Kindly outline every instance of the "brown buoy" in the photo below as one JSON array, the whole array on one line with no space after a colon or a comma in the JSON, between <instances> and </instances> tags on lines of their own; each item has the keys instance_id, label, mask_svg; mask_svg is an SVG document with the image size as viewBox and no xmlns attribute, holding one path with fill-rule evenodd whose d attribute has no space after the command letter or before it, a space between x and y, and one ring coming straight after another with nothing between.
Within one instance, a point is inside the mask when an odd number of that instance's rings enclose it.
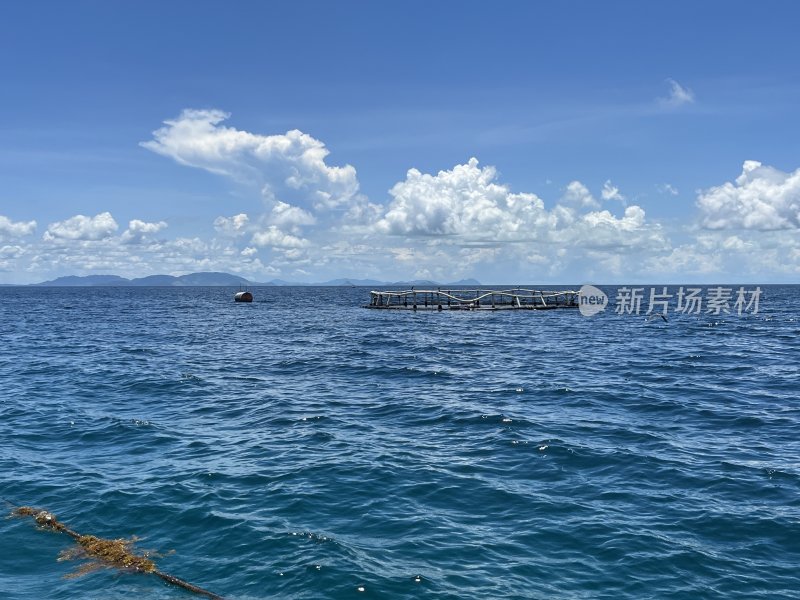
<instances>
[{"instance_id":1,"label":"brown buoy","mask_svg":"<svg viewBox=\"0 0 800 600\"><path fill-rule=\"evenodd\" d=\"M236 302L253 302L253 296L251 292L247 291L240 291L236 293L234 298Z\"/></svg>"}]
</instances>

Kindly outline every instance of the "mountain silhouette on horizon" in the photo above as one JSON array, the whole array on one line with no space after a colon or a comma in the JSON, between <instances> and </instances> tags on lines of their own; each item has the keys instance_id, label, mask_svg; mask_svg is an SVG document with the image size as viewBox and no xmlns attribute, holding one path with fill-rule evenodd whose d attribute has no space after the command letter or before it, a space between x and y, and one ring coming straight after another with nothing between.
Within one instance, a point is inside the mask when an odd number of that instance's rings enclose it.
<instances>
[{"instance_id":1,"label":"mountain silhouette on horizon","mask_svg":"<svg viewBox=\"0 0 800 600\"><path fill-rule=\"evenodd\" d=\"M346 286L354 287L385 286L439 286L437 282L426 280L397 281L393 282L368 279L339 278L319 283L307 283L293 282L276 279L266 282L254 282L239 276L221 272L199 272L177 276L160 274L130 279L110 274L79 276L67 276L29 285L43 287L146 287L231 286ZM476 279L464 279L459 281L445 284L461 286L470 285L481 285Z\"/></svg>"}]
</instances>

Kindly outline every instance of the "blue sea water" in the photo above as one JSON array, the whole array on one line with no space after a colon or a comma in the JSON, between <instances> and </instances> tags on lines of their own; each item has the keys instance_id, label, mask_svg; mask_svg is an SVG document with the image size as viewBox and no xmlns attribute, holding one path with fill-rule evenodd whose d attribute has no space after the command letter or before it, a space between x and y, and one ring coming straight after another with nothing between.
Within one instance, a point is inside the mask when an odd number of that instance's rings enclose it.
<instances>
[{"instance_id":1,"label":"blue sea water","mask_svg":"<svg viewBox=\"0 0 800 600\"><path fill-rule=\"evenodd\" d=\"M369 291L362 288L256 288L254 304L235 304L226 288L0 288L0 495L11 504L45 507L77 531L110 538L140 536L139 547L164 552L161 569L231 599L422 598L687 598L799 598L800 583L800 286L765 287L757 316L670 315L668 323L608 312L589 319L575 311L422 313L364 310ZM104 570L68 580L75 563L55 560L70 538L36 528L31 519L0 519L0 597L12 599L75 598L188 598L192 595L152 577Z\"/></svg>"}]
</instances>

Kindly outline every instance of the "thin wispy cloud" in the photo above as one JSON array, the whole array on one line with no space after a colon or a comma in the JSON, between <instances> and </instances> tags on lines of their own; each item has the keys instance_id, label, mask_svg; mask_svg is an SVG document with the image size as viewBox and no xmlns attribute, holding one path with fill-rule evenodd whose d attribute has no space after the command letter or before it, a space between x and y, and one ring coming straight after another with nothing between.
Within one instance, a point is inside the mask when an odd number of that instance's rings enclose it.
<instances>
[{"instance_id":1,"label":"thin wispy cloud","mask_svg":"<svg viewBox=\"0 0 800 600\"><path fill-rule=\"evenodd\" d=\"M666 80L669 86L669 92L667 96L659 99L659 105L665 108L677 108L689 104L695 103L695 94L691 89L682 85L672 78Z\"/></svg>"},{"instance_id":2,"label":"thin wispy cloud","mask_svg":"<svg viewBox=\"0 0 800 600\"><path fill-rule=\"evenodd\" d=\"M618 187L612 184L611 180L606 180L606 181L601 192L601 196L604 201L611 201L615 200L625 204L626 200L625 196L621 193Z\"/></svg>"},{"instance_id":3,"label":"thin wispy cloud","mask_svg":"<svg viewBox=\"0 0 800 600\"><path fill-rule=\"evenodd\" d=\"M677 196L679 193L678 189L670 183L656 184L656 188L659 193L672 196Z\"/></svg>"}]
</instances>

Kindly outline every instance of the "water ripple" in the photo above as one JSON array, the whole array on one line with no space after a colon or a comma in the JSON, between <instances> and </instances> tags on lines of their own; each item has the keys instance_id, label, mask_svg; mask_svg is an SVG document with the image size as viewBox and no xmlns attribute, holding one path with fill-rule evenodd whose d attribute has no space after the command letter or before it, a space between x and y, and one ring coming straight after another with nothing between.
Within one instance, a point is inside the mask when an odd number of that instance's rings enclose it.
<instances>
[{"instance_id":1,"label":"water ripple","mask_svg":"<svg viewBox=\"0 0 800 600\"><path fill-rule=\"evenodd\" d=\"M109 537L140 535L145 548L171 553L159 560L162 568L233 599L292 598L794 598L800 586L800 440L798 287L769 287L762 314L747 317L675 316L667 324L608 313L589 321L574 313L396 313L361 310L367 291L356 288L269 288L254 290L259 303L235 305L228 290L211 288L161 289L0 288L0 462L3 496L15 503L45 506L79 530ZM62 580L71 567L54 559L69 540L35 533L30 523L5 519L0 537L0 555L8 558L2 580L4 598L177 598L185 595L155 580L100 572L80 579Z\"/></svg>"}]
</instances>

